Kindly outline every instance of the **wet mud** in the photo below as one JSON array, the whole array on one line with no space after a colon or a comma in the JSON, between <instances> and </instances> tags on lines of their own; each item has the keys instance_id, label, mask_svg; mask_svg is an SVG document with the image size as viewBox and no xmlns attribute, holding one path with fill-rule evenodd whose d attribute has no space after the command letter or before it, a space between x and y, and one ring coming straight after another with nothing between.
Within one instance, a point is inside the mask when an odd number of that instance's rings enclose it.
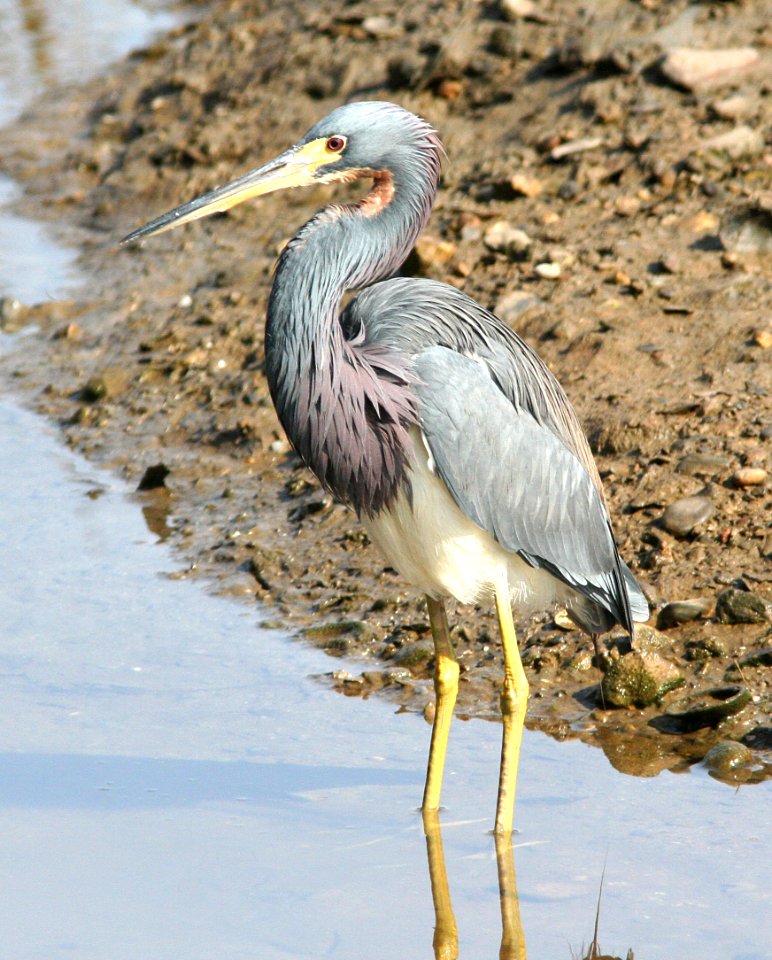
<instances>
[{"instance_id":1,"label":"wet mud","mask_svg":"<svg viewBox=\"0 0 772 960\"><path fill-rule=\"evenodd\" d=\"M2 329L36 328L0 365L4 384L60 424L68 443L135 482L147 524L181 556L179 576L204 576L221 591L258 604L265 617L332 655L326 682L349 696L388 695L400 708L432 715L431 646L424 604L370 546L354 515L327 495L293 455L274 416L263 372L263 318L275 255L293 231L333 194L329 188L272 197L130 249L118 249L119 237L160 213L277 154L343 99L392 99L428 118L440 132L450 155L434 216L404 270L453 283L496 311L540 352L565 387L590 435L622 551L650 597L653 613L632 654L622 633L605 637L599 664L588 640L552 612L520 625L521 647L532 690L527 723L560 738L580 737L601 747L616 768L640 776L685 769L706 756L714 774L736 783L762 779L770 772L771 566L770 522L772 177L769 19L765 3L598 3L584 11L573 3L377 5L231 0L193 8L197 18L119 64L108 76L39 103L2 134L0 167L25 187L18 211L48 221L54 233L82 250L81 267L90 279L71 302L0 304ZM496 719L502 662L492 610L449 605L461 673L459 714ZM674 51L710 49L753 52L707 75ZM689 696L704 714L706 697L719 711L683 722ZM360 673L337 671L334 657L361 655Z\"/></svg>"}]
</instances>

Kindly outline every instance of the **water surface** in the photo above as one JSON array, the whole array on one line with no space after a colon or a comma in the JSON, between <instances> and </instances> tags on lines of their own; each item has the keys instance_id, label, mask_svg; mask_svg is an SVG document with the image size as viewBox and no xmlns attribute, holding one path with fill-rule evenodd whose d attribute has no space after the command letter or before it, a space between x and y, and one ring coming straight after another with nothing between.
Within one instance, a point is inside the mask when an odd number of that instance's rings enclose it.
<instances>
[{"instance_id":1,"label":"water surface","mask_svg":"<svg viewBox=\"0 0 772 960\"><path fill-rule=\"evenodd\" d=\"M179 16L152 4L143 5L129 0L0 0L0 128L14 120L38 98L65 84L82 83L103 71L110 62L149 41L155 33L169 28L180 20ZM26 304L70 296L85 279L76 268L77 251L64 248L54 240L47 226L19 216L12 210L20 192L12 180L0 173L0 296L10 296Z\"/></svg>"},{"instance_id":2,"label":"water surface","mask_svg":"<svg viewBox=\"0 0 772 960\"><path fill-rule=\"evenodd\" d=\"M205 960L378 957L406 960L431 956L434 923L426 846L418 813L429 729L420 717L397 713L385 701L341 698L310 677L332 668L326 655L259 628L260 611L207 594L203 585L178 577L180 564L149 530L121 482L78 459L34 416L5 401L0 404L0 610L0 682L4 696L0 720L0 921L4 957L16 959ZM526 732L521 768L515 853L523 929L530 960L568 959L591 941L600 873L607 866L599 935L604 952L645 958L756 960L769 957L768 792L766 786L729 789L699 770L642 781L616 772L598 749ZM445 792L444 851L462 958L498 957L501 922L492 822L498 761L498 726L482 722L454 724Z\"/></svg>"}]
</instances>

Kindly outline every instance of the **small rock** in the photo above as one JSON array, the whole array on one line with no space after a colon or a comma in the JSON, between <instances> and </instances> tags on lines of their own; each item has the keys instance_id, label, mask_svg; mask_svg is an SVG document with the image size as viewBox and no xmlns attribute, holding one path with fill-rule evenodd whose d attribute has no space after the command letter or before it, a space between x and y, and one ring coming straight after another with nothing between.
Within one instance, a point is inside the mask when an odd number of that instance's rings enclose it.
<instances>
[{"instance_id":1,"label":"small rock","mask_svg":"<svg viewBox=\"0 0 772 960\"><path fill-rule=\"evenodd\" d=\"M428 641L417 641L404 644L398 651L393 660L394 664L418 672L422 670L434 655L434 644Z\"/></svg>"},{"instance_id":2,"label":"small rock","mask_svg":"<svg viewBox=\"0 0 772 960\"><path fill-rule=\"evenodd\" d=\"M625 217L635 216L639 212L641 204L639 199L634 196L623 196L617 198L614 205L615 212L619 215Z\"/></svg>"},{"instance_id":3,"label":"small rock","mask_svg":"<svg viewBox=\"0 0 772 960\"><path fill-rule=\"evenodd\" d=\"M765 140L762 133L746 125L740 125L731 130L702 142L702 149L722 151L733 159L760 156L765 150Z\"/></svg>"},{"instance_id":4,"label":"small rock","mask_svg":"<svg viewBox=\"0 0 772 960\"><path fill-rule=\"evenodd\" d=\"M734 253L772 253L772 206L767 202L757 201L737 205L722 218L719 236L725 249Z\"/></svg>"},{"instance_id":5,"label":"small rock","mask_svg":"<svg viewBox=\"0 0 772 960\"><path fill-rule=\"evenodd\" d=\"M446 266L457 252L456 246L451 242L429 235L423 235L416 240L413 252L418 262L419 270L423 270L436 266Z\"/></svg>"},{"instance_id":6,"label":"small rock","mask_svg":"<svg viewBox=\"0 0 772 960\"><path fill-rule=\"evenodd\" d=\"M692 90L703 90L732 80L744 71L755 65L759 59L759 53L753 48L738 48L703 50L685 47L672 49L660 63L660 68L665 77L673 84Z\"/></svg>"},{"instance_id":7,"label":"small rock","mask_svg":"<svg viewBox=\"0 0 772 960\"><path fill-rule=\"evenodd\" d=\"M599 137L592 137L575 140L560 144L554 147L550 151L550 156L552 160L557 161L574 154L594 149L603 144L603 138Z\"/></svg>"},{"instance_id":8,"label":"small rock","mask_svg":"<svg viewBox=\"0 0 772 960\"><path fill-rule=\"evenodd\" d=\"M699 598L680 601L675 601L668 603L659 611L657 619L657 628L666 629L700 618L708 612L711 606L711 601Z\"/></svg>"},{"instance_id":9,"label":"small rock","mask_svg":"<svg viewBox=\"0 0 772 960\"><path fill-rule=\"evenodd\" d=\"M502 57L506 57L512 59L516 59L521 52L521 46L517 29L510 26L502 26L495 27L492 32L489 41L489 49L494 53Z\"/></svg>"},{"instance_id":10,"label":"small rock","mask_svg":"<svg viewBox=\"0 0 772 960\"><path fill-rule=\"evenodd\" d=\"M714 513L715 507L711 500L703 496L692 496L678 500L666 508L661 519L662 524L667 531L676 536L684 537L691 533L695 528L703 523Z\"/></svg>"},{"instance_id":11,"label":"small rock","mask_svg":"<svg viewBox=\"0 0 772 960\"><path fill-rule=\"evenodd\" d=\"M390 90L397 90L414 87L419 83L426 69L426 59L417 52L408 48L401 54L389 60L387 66L387 80Z\"/></svg>"},{"instance_id":12,"label":"small rock","mask_svg":"<svg viewBox=\"0 0 772 960\"><path fill-rule=\"evenodd\" d=\"M753 623L763 623L768 621L769 617L766 605L762 597L751 592L731 588L721 592L717 597L716 606L716 617L720 622L728 624Z\"/></svg>"},{"instance_id":13,"label":"small rock","mask_svg":"<svg viewBox=\"0 0 772 960\"><path fill-rule=\"evenodd\" d=\"M486 231L484 235L484 243L489 249L507 254L512 257L523 257L532 245L533 241L524 230L513 227L508 221L495 221Z\"/></svg>"},{"instance_id":14,"label":"small rock","mask_svg":"<svg viewBox=\"0 0 772 960\"><path fill-rule=\"evenodd\" d=\"M728 673L739 672L741 675L744 670L748 670L758 668L768 668L772 667L772 647L767 647L760 650L753 651L745 655L739 662L735 661L726 669Z\"/></svg>"},{"instance_id":15,"label":"small rock","mask_svg":"<svg viewBox=\"0 0 772 960\"><path fill-rule=\"evenodd\" d=\"M561 275L562 270L560 264L555 262L538 263L534 268L534 272L540 277L544 279L557 280Z\"/></svg>"},{"instance_id":16,"label":"small rock","mask_svg":"<svg viewBox=\"0 0 772 960\"><path fill-rule=\"evenodd\" d=\"M369 35L377 38L386 39L400 36L402 32L402 28L387 16L373 15L367 17L363 20L361 25L363 30Z\"/></svg>"},{"instance_id":17,"label":"small rock","mask_svg":"<svg viewBox=\"0 0 772 960\"><path fill-rule=\"evenodd\" d=\"M533 198L539 196L543 189L543 184L538 178L529 176L522 173L514 174L510 179L510 185L515 193L526 197Z\"/></svg>"},{"instance_id":18,"label":"small rock","mask_svg":"<svg viewBox=\"0 0 772 960\"><path fill-rule=\"evenodd\" d=\"M737 485L744 488L762 485L767 481L767 471L759 467L744 467L735 471L732 478Z\"/></svg>"},{"instance_id":19,"label":"small rock","mask_svg":"<svg viewBox=\"0 0 772 960\"><path fill-rule=\"evenodd\" d=\"M9 332L14 332L22 326L26 316L29 312L29 308L24 306L19 300L11 296L4 296L0 298L0 329Z\"/></svg>"},{"instance_id":20,"label":"small rock","mask_svg":"<svg viewBox=\"0 0 772 960\"><path fill-rule=\"evenodd\" d=\"M171 472L165 464L158 463L147 467L137 487L137 491L147 491L165 487L165 482L166 478Z\"/></svg>"},{"instance_id":21,"label":"small rock","mask_svg":"<svg viewBox=\"0 0 772 960\"><path fill-rule=\"evenodd\" d=\"M753 106L749 98L739 94L735 94L721 100L713 102L710 106L714 114L721 119L730 120L737 120L749 116L753 111Z\"/></svg>"},{"instance_id":22,"label":"small rock","mask_svg":"<svg viewBox=\"0 0 772 960\"><path fill-rule=\"evenodd\" d=\"M683 678L674 665L655 654L634 651L612 662L601 683L601 690L604 702L613 706L624 707L633 706L643 708L657 702L668 692L684 682Z\"/></svg>"},{"instance_id":23,"label":"small rock","mask_svg":"<svg viewBox=\"0 0 772 960\"><path fill-rule=\"evenodd\" d=\"M688 641L685 646L685 658L690 661L695 662L702 662L717 658L724 658L727 654L727 650L725 644L715 637L705 637L697 640Z\"/></svg>"},{"instance_id":24,"label":"small rock","mask_svg":"<svg viewBox=\"0 0 772 960\"><path fill-rule=\"evenodd\" d=\"M363 621L355 620L340 620L307 627L301 631L302 635L332 654L337 654L341 655L347 653L350 647L352 640L360 637L365 633L366 625Z\"/></svg>"},{"instance_id":25,"label":"small rock","mask_svg":"<svg viewBox=\"0 0 772 960\"><path fill-rule=\"evenodd\" d=\"M97 402L104 399L115 397L127 389L129 382L129 376L126 371L120 368L106 368L99 374L89 379L80 390L80 398L87 403Z\"/></svg>"},{"instance_id":26,"label":"small rock","mask_svg":"<svg viewBox=\"0 0 772 960\"><path fill-rule=\"evenodd\" d=\"M445 78L440 81L436 90L438 96L443 99L448 100L454 100L459 97L463 90L463 86L460 80Z\"/></svg>"},{"instance_id":27,"label":"small rock","mask_svg":"<svg viewBox=\"0 0 772 960\"><path fill-rule=\"evenodd\" d=\"M769 349L772 345L772 330L761 329L754 331L751 338L754 344L764 350Z\"/></svg>"},{"instance_id":28,"label":"small rock","mask_svg":"<svg viewBox=\"0 0 772 960\"><path fill-rule=\"evenodd\" d=\"M721 456L702 453L691 453L680 460L676 468L677 472L692 475L704 475L711 476L726 470L729 466L730 462L729 458Z\"/></svg>"},{"instance_id":29,"label":"small rock","mask_svg":"<svg viewBox=\"0 0 772 960\"><path fill-rule=\"evenodd\" d=\"M663 272L673 275L677 274L681 272L681 263L678 257L674 254L668 254L659 260L658 265Z\"/></svg>"},{"instance_id":30,"label":"small rock","mask_svg":"<svg viewBox=\"0 0 772 960\"><path fill-rule=\"evenodd\" d=\"M683 729L688 731L710 726L717 726L721 721L742 711L750 701L751 697L750 691L744 686L728 685L693 692L668 705L665 711L666 715Z\"/></svg>"},{"instance_id":31,"label":"small rock","mask_svg":"<svg viewBox=\"0 0 772 960\"><path fill-rule=\"evenodd\" d=\"M572 631L577 629L576 625L573 620L569 617L567 611L564 609L559 609L554 615L553 620L556 626L562 630L567 631Z\"/></svg>"},{"instance_id":32,"label":"small rock","mask_svg":"<svg viewBox=\"0 0 772 960\"><path fill-rule=\"evenodd\" d=\"M747 765L753 762L753 753L749 748L740 743L733 741L723 741L716 744L708 751L703 759L703 763L709 772L720 776L731 772L737 767Z\"/></svg>"},{"instance_id":33,"label":"small rock","mask_svg":"<svg viewBox=\"0 0 772 960\"><path fill-rule=\"evenodd\" d=\"M646 655L651 654L658 654L663 651L671 648L672 645L670 640L667 636L645 623L635 623L632 644L633 648L639 653Z\"/></svg>"},{"instance_id":34,"label":"small rock","mask_svg":"<svg viewBox=\"0 0 772 960\"><path fill-rule=\"evenodd\" d=\"M510 21L532 17L537 14L538 10L537 4L532 0L499 0L499 9L503 17Z\"/></svg>"},{"instance_id":35,"label":"small rock","mask_svg":"<svg viewBox=\"0 0 772 960\"><path fill-rule=\"evenodd\" d=\"M521 290L516 290L507 294L499 300L495 308L495 312L498 317L510 326L514 326L516 321L527 311L532 308L544 306L544 300L534 294Z\"/></svg>"}]
</instances>

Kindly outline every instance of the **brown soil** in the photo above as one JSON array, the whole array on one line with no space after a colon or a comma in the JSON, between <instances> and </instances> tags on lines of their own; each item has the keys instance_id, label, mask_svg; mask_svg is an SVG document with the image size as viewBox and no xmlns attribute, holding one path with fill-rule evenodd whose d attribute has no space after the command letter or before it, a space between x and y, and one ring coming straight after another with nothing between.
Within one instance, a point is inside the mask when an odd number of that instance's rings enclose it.
<instances>
[{"instance_id":1,"label":"brown soil","mask_svg":"<svg viewBox=\"0 0 772 960\"><path fill-rule=\"evenodd\" d=\"M718 740L744 740L756 758L735 776L758 780L770 746L769 703L770 484L743 487L734 476L742 466L763 468L770 427L770 255L734 244L739 218L753 218L768 243L770 175L768 50L772 37L764 0L690 6L685 1L596 2L590 16L569 0L542 0L536 18L506 23L496 7L478 3L348 4L302 0L216 0L189 24L128 59L105 78L40 104L3 136L0 163L27 187L22 209L81 245L89 283L76 302L39 305L14 318L38 325L21 350L1 361L4 381L60 423L69 443L138 484L148 467L161 463L169 470L165 486L139 494L150 528L174 545L190 572L214 578L222 591L257 600L273 622L330 651L361 658L361 676L331 670L332 683L348 695L382 690L406 708L431 712L430 653L424 604L375 554L350 511L330 499L289 450L273 413L262 370L262 316L279 245L331 194L328 189L273 197L128 250L115 245L129 229L280 152L321 116L345 99L393 99L428 118L443 135L450 159L429 232L406 268L453 283L506 316L547 361L567 390L592 438L623 554L658 608L671 600L707 600L706 616L640 642L677 667L686 685L645 709L603 710L596 703L599 673L582 634L557 628L550 614L523 627L523 654L533 691L528 725L598 743L620 770L647 775L688 766ZM450 609L462 672L460 714L497 717L501 657L490 609ZM657 64L670 45L758 48L762 65L706 92L689 93L666 83ZM689 735L661 718L668 702L726 680L750 686L754 700L734 718ZM671 535L659 523L666 505L693 493L709 497L716 510L682 539ZM727 624L714 615L717 595L730 587L762 597L759 622ZM485 233L499 219L525 230L534 242L512 258L485 245ZM737 156L702 145L740 122L758 137ZM555 160L551 149L587 137L595 144ZM718 102L736 91L744 97L736 123ZM560 279L541 278L537 264L560 263ZM506 297L515 290L531 298L519 312ZM622 637L610 636L610 659L625 651Z\"/></svg>"}]
</instances>

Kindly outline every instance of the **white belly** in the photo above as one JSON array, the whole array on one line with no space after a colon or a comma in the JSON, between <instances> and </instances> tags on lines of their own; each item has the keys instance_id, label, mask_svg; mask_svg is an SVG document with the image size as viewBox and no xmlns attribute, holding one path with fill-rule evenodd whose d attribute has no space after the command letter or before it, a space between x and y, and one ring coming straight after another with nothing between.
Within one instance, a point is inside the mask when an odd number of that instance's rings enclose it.
<instances>
[{"instance_id":1,"label":"white belly","mask_svg":"<svg viewBox=\"0 0 772 960\"><path fill-rule=\"evenodd\" d=\"M362 522L368 535L395 569L421 591L435 598L450 596L465 604L490 596L495 590L508 590L512 601L523 614L568 601L567 593L573 593L546 571L531 567L519 557L500 546L491 535L474 524L458 507L444 484L432 470L429 455L420 432L415 429L410 433L416 461L409 474L412 485L412 505L404 494L387 510L372 518L363 517Z\"/></svg>"}]
</instances>

